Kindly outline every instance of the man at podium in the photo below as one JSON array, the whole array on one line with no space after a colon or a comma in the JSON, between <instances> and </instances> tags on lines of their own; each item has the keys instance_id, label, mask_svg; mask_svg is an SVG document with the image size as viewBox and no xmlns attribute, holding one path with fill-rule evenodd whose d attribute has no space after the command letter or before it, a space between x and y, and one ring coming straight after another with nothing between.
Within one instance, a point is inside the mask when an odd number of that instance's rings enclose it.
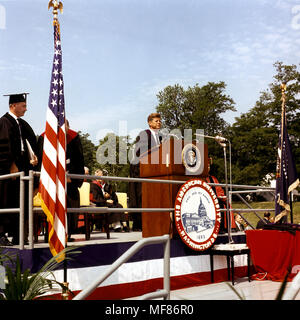
<instances>
[{"instance_id":1,"label":"man at podium","mask_svg":"<svg viewBox=\"0 0 300 320\"><path fill-rule=\"evenodd\" d=\"M159 131L161 127L161 117L159 113L152 113L148 116L148 120L147 118L149 128L140 132L136 139L135 146L135 152L134 156L138 157L139 159L140 155L146 152L150 149L160 144L162 140L162 136L159 132Z\"/></svg>"},{"instance_id":2,"label":"man at podium","mask_svg":"<svg viewBox=\"0 0 300 320\"><path fill-rule=\"evenodd\" d=\"M130 177L140 177L140 169L139 160L140 156L146 152L150 149L160 144L162 140L162 136L159 132L161 125L161 115L158 113L151 113L147 118L149 129L144 130L139 133L136 139L135 144L133 158L130 165ZM142 206L141 187L141 183L131 182L129 185L129 207L134 208L141 208ZM133 223L133 230L142 230L141 213L133 213L132 217Z\"/></svg>"}]
</instances>

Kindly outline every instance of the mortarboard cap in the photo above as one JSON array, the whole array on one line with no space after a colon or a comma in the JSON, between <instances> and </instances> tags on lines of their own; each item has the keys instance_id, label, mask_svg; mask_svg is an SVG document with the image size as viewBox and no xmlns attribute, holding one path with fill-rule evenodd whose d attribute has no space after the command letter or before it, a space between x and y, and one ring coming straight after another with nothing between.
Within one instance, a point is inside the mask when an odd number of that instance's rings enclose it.
<instances>
[{"instance_id":1,"label":"mortarboard cap","mask_svg":"<svg viewBox=\"0 0 300 320\"><path fill-rule=\"evenodd\" d=\"M30 93L22 93L18 94L8 94L3 96L9 96L9 104L12 104L22 102L26 102L27 96Z\"/></svg>"}]
</instances>

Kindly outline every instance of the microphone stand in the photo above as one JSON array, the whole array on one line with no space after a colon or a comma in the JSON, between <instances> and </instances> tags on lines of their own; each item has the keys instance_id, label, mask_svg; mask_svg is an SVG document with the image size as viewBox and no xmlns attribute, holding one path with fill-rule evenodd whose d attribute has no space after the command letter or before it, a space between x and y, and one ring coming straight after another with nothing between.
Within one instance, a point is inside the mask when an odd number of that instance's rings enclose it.
<instances>
[{"instance_id":1,"label":"microphone stand","mask_svg":"<svg viewBox=\"0 0 300 320\"><path fill-rule=\"evenodd\" d=\"M194 134L197 136L201 136L201 137L213 139L218 142L219 145L223 148L224 156L225 176L225 183L226 203L226 212L227 224L228 236L228 240L229 244L234 242L231 235L231 218L229 206L229 195L228 184L227 161L226 144L227 140L229 142L226 138L219 136L214 137L201 134Z\"/></svg>"}]
</instances>

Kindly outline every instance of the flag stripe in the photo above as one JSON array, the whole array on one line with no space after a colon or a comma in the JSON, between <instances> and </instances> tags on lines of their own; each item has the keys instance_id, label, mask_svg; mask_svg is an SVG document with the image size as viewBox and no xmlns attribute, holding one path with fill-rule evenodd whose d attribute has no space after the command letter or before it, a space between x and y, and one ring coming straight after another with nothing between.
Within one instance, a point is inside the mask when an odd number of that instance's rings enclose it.
<instances>
[{"instance_id":1,"label":"flag stripe","mask_svg":"<svg viewBox=\"0 0 300 320\"><path fill-rule=\"evenodd\" d=\"M54 147L52 143L48 140L48 136L45 136L44 141L44 153L52 164L53 164L53 167L56 167L57 158L56 151L56 147Z\"/></svg>"},{"instance_id":2,"label":"flag stripe","mask_svg":"<svg viewBox=\"0 0 300 320\"><path fill-rule=\"evenodd\" d=\"M42 177L44 182L44 185L51 185L51 181L52 182L54 183L54 187L55 189L56 171L55 173L56 168L48 157L46 153L43 153L43 162L42 167L41 169L46 171L45 176Z\"/></svg>"}]
</instances>

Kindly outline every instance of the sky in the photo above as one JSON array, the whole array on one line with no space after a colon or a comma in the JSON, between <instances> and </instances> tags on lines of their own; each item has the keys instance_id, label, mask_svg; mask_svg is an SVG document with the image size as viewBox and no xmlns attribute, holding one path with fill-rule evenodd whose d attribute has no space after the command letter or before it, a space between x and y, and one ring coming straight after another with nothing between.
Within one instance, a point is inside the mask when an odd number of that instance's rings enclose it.
<instances>
[{"instance_id":1,"label":"sky","mask_svg":"<svg viewBox=\"0 0 300 320\"><path fill-rule=\"evenodd\" d=\"M248 112L259 98L261 92L267 89L275 74L274 63L279 60L286 64L300 64L300 0L87 0L63 0L64 12L59 15L61 34L66 113L72 129L88 134L95 144L109 131L119 135L128 134L133 138L142 129L147 127L147 115L154 111L158 103L157 94L167 86L178 84L186 88L197 84L201 86L210 81L223 81L227 84L226 92L235 102L236 112L229 111L222 116L231 124L242 113ZM37 135L44 131L49 94L53 55L53 14L48 9L48 0L0 0L0 116L8 110L8 98L1 95L9 93L30 92L28 99L28 110L24 117L31 125Z\"/></svg>"}]
</instances>

